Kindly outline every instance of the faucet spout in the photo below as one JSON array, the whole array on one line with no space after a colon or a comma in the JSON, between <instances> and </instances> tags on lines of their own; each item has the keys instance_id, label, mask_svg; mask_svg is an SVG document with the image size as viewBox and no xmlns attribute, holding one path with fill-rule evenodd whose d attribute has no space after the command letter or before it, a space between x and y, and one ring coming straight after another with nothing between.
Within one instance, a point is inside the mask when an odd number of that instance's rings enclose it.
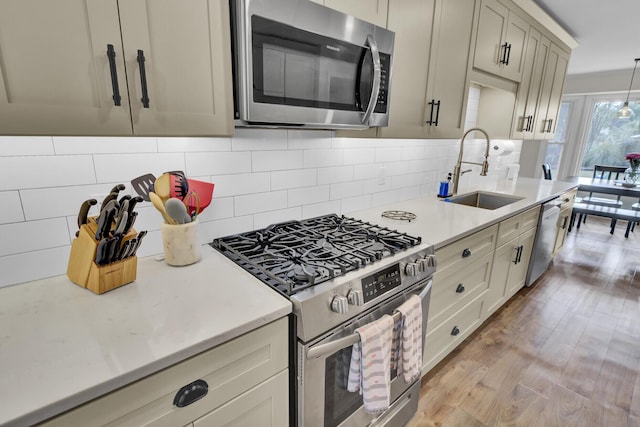
<instances>
[{"instance_id":1,"label":"faucet spout","mask_svg":"<svg viewBox=\"0 0 640 427\"><path fill-rule=\"evenodd\" d=\"M453 174L453 185L452 194L457 194L460 176L461 174L461 167L463 163L470 164L480 165L481 169L480 176L486 176L487 174L489 165L488 163L488 159L490 148L490 140L487 132L480 128L469 128L464 134L461 140L458 158ZM464 142L468 134L475 131L481 132L484 136L486 140L486 147L484 156L484 160L482 163L463 161L463 156Z\"/></svg>"}]
</instances>

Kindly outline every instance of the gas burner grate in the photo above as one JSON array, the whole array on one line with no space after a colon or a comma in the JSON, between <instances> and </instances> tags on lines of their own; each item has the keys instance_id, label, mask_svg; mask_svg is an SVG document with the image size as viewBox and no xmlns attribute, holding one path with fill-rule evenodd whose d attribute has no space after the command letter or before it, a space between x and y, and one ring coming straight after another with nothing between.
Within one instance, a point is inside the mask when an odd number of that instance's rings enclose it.
<instances>
[{"instance_id":1,"label":"gas burner grate","mask_svg":"<svg viewBox=\"0 0 640 427\"><path fill-rule=\"evenodd\" d=\"M277 224L262 229L215 239L210 245L241 266L256 277L282 293L288 296L315 285L345 274L421 243L421 239L393 230L348 217L332 214L300 221L294 221Z\"/></svg>"},{"instance_id":2,"label":"gas burner grate","mask_svg":"<svg viewBox=\"0 0 640 427\"><path fill-rule=\"evenodd\" d=\"M389 211L384 211L381 215L382 217L390 219L410 222L418 217L414 213L406 211L391 210Z\"/></svg>"}]
</instances>

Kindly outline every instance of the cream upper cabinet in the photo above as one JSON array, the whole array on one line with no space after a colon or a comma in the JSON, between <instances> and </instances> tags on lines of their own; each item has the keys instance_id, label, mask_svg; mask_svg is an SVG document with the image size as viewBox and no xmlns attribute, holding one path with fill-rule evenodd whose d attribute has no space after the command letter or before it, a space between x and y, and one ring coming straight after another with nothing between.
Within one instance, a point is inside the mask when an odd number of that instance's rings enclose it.
<instances>
[{"instance_id":1,"label":"cream upper cabinet","mask_svg":"<svg viewBox=\"0 0 640 427\"><path fill-rule=\"evenodd\" d=\"M497 0L482 0L480 11L474 58L473 64L475 68L519 82L524 68L524 53L529 30L529 24L506 6Z\"/></svg>"},{"instance_id":2,"label":"cream upper cabinet","mask_svg":"<svg viewBox=\"0 0 640 427\"><path fill-rule=\"evenodd\" d=\"M231 135L233 131L233 116L228 2L221 0L173 1L155 2L144 0L62 0L51 4L28 0L1 2L0 10L0 134L171 135Z\"/></svg>"},{"instance_id":3,"label":"cream upper cabinet","mask_svg":"<svg viewBox=\"0 0 640 427\"><path fill-rule=\"evenodd\" d=\"M537 30L531 26L528 40L525 61L525 66L521 83L518 89L516 111L513 126L512 138L529 138L533 137L534 131L535 117L546 61L550 47L550 41Z\"/></svg>"},{"instance_id":4,"label":"cream upper cabinet","mask_svg":"<svg viewBox=\"0 0 640 427\"><path fill-rule=\"evenodd\" d=\"M118 14L118 4L114 1L92 0L61 0L53 2L43 2L36 0L8 0L0 2L0 134L91 134L130 135L132 131ZM118 105L114 98L107 48L110 44L114 48L113 67L118 80L121 98Z\"/></svg>"},{"instance_id":5,"label":"cream upper cabinet","mask_svg":"<svg viewBox=\"0 0 640 427\"><path fill-rule=\"evenodd\" d=\"M389 0L310 0L321 4L344 13L358 18L382 27L386 27L387 21L387 13Z\"/></svg>"},{"instance_id":6,"label":"cream upper cabinet","mask_svg":"<svg viewBox=\"0 0 640 427\"><path fill-rule=\"evenodd\" d=\"M551 43L546 63L539 100L534 122L534 139L552 139L555 133L557 118L561 101L570 54L566 52L554 43Z\"/></svg>"},{"instance_id":7,"label":"cream upper cabinet","mask_svg":"<svg viewBox=\"0 0 640 427\"><path fill-rule=\"evenodd\" d=\"M388 28L396 33L390 102L390 127L379 128L378 135L384 137L415 138L419 137L440 138L457 138L462 136L468 86L468 56L473 26L474 2L467 0L391 0L389 7Z\"/></svg>"}]
</instances>

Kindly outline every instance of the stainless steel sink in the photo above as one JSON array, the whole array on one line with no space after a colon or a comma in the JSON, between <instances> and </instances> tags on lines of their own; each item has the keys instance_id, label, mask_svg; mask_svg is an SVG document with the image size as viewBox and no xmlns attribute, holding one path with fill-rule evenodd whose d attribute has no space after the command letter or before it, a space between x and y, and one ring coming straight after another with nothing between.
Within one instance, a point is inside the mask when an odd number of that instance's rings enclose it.
<instances>
[{"instance_id":1,"label":"stainless steel sink","mask_svg":"<svg viewBox=\"0 0 640 427\"><path fill-rule=\"evenodd\" d=\"M458 204L490 210L494 210L518 201L525 198L521 197L485 192L478 191L474 192L450 197L447 201Z\"/></svg>"}]
</instances>

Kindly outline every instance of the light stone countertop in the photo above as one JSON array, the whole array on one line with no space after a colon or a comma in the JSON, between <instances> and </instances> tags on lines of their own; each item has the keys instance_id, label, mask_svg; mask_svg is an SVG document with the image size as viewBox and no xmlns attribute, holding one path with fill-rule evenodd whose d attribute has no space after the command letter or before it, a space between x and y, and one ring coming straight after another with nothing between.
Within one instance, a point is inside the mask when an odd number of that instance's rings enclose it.
<instances>
[{"instance_id":1,"label":"light stone countertop","mask_svg":"<svg viewBox=\"0 0 640 427\"><path fill-rule=\"evenodd\" d=\"M72 283L65 275L0 289L0 425L31 425L44 420L227 341L291 313L291 302L261 283L211 247L202 245L202 260L190 266L175 268L153 258L138 259L137 281L98 296Z\"/></svg>"},{"instance_id":2,"label":"light stone countertop","mask_svg":"<svg viewBox=\"0 0 640 427\"><path fill-rule=\"evenodd\" d=\"M0 425L32 425L236 337L290 313L291 303L208 246L202 246L202 260L192 266L170 267L152 257L138 260L137 281L102 295L97 295L70 282L66 275L0 289ZM460 189L459 195L478 190L524 197L519 201L495 210L487 210L444 202L435 194L347 214L353 217L422 237L424 243L434 244L436 249L553 198L578 185L574 182L550 181L520 177L515 181L490 182ZM416 214L418 218L410 223L382 218L381 213L386 210L406 210Z\"/></svg>"},{"instance_id":3,"label":"light stone countertop","mask_svg":"<svg viewBox=\"0 0 640 427\"><path fill-rule=\"evenodd\" d=\"M483 181L482 177L478 177L477 185L459 188L458 195L479 191L523 197L523 199L494 210L489 210L446 202L436 196L436 188L433 194L402 202L397 202L382 206L349 213L345 216L350 216L394 229L422 239L423 243L433 244L437 249L487 227L509 217L552 199L570 189L577 187L577 183L568 181L553 181L520 177L514 181L501 180L497 182L493 181ZM416 219L410 222L382 218L381 213L388 210L401 210L411 212L417 215Z\"/></svg>"}]
</instances>

